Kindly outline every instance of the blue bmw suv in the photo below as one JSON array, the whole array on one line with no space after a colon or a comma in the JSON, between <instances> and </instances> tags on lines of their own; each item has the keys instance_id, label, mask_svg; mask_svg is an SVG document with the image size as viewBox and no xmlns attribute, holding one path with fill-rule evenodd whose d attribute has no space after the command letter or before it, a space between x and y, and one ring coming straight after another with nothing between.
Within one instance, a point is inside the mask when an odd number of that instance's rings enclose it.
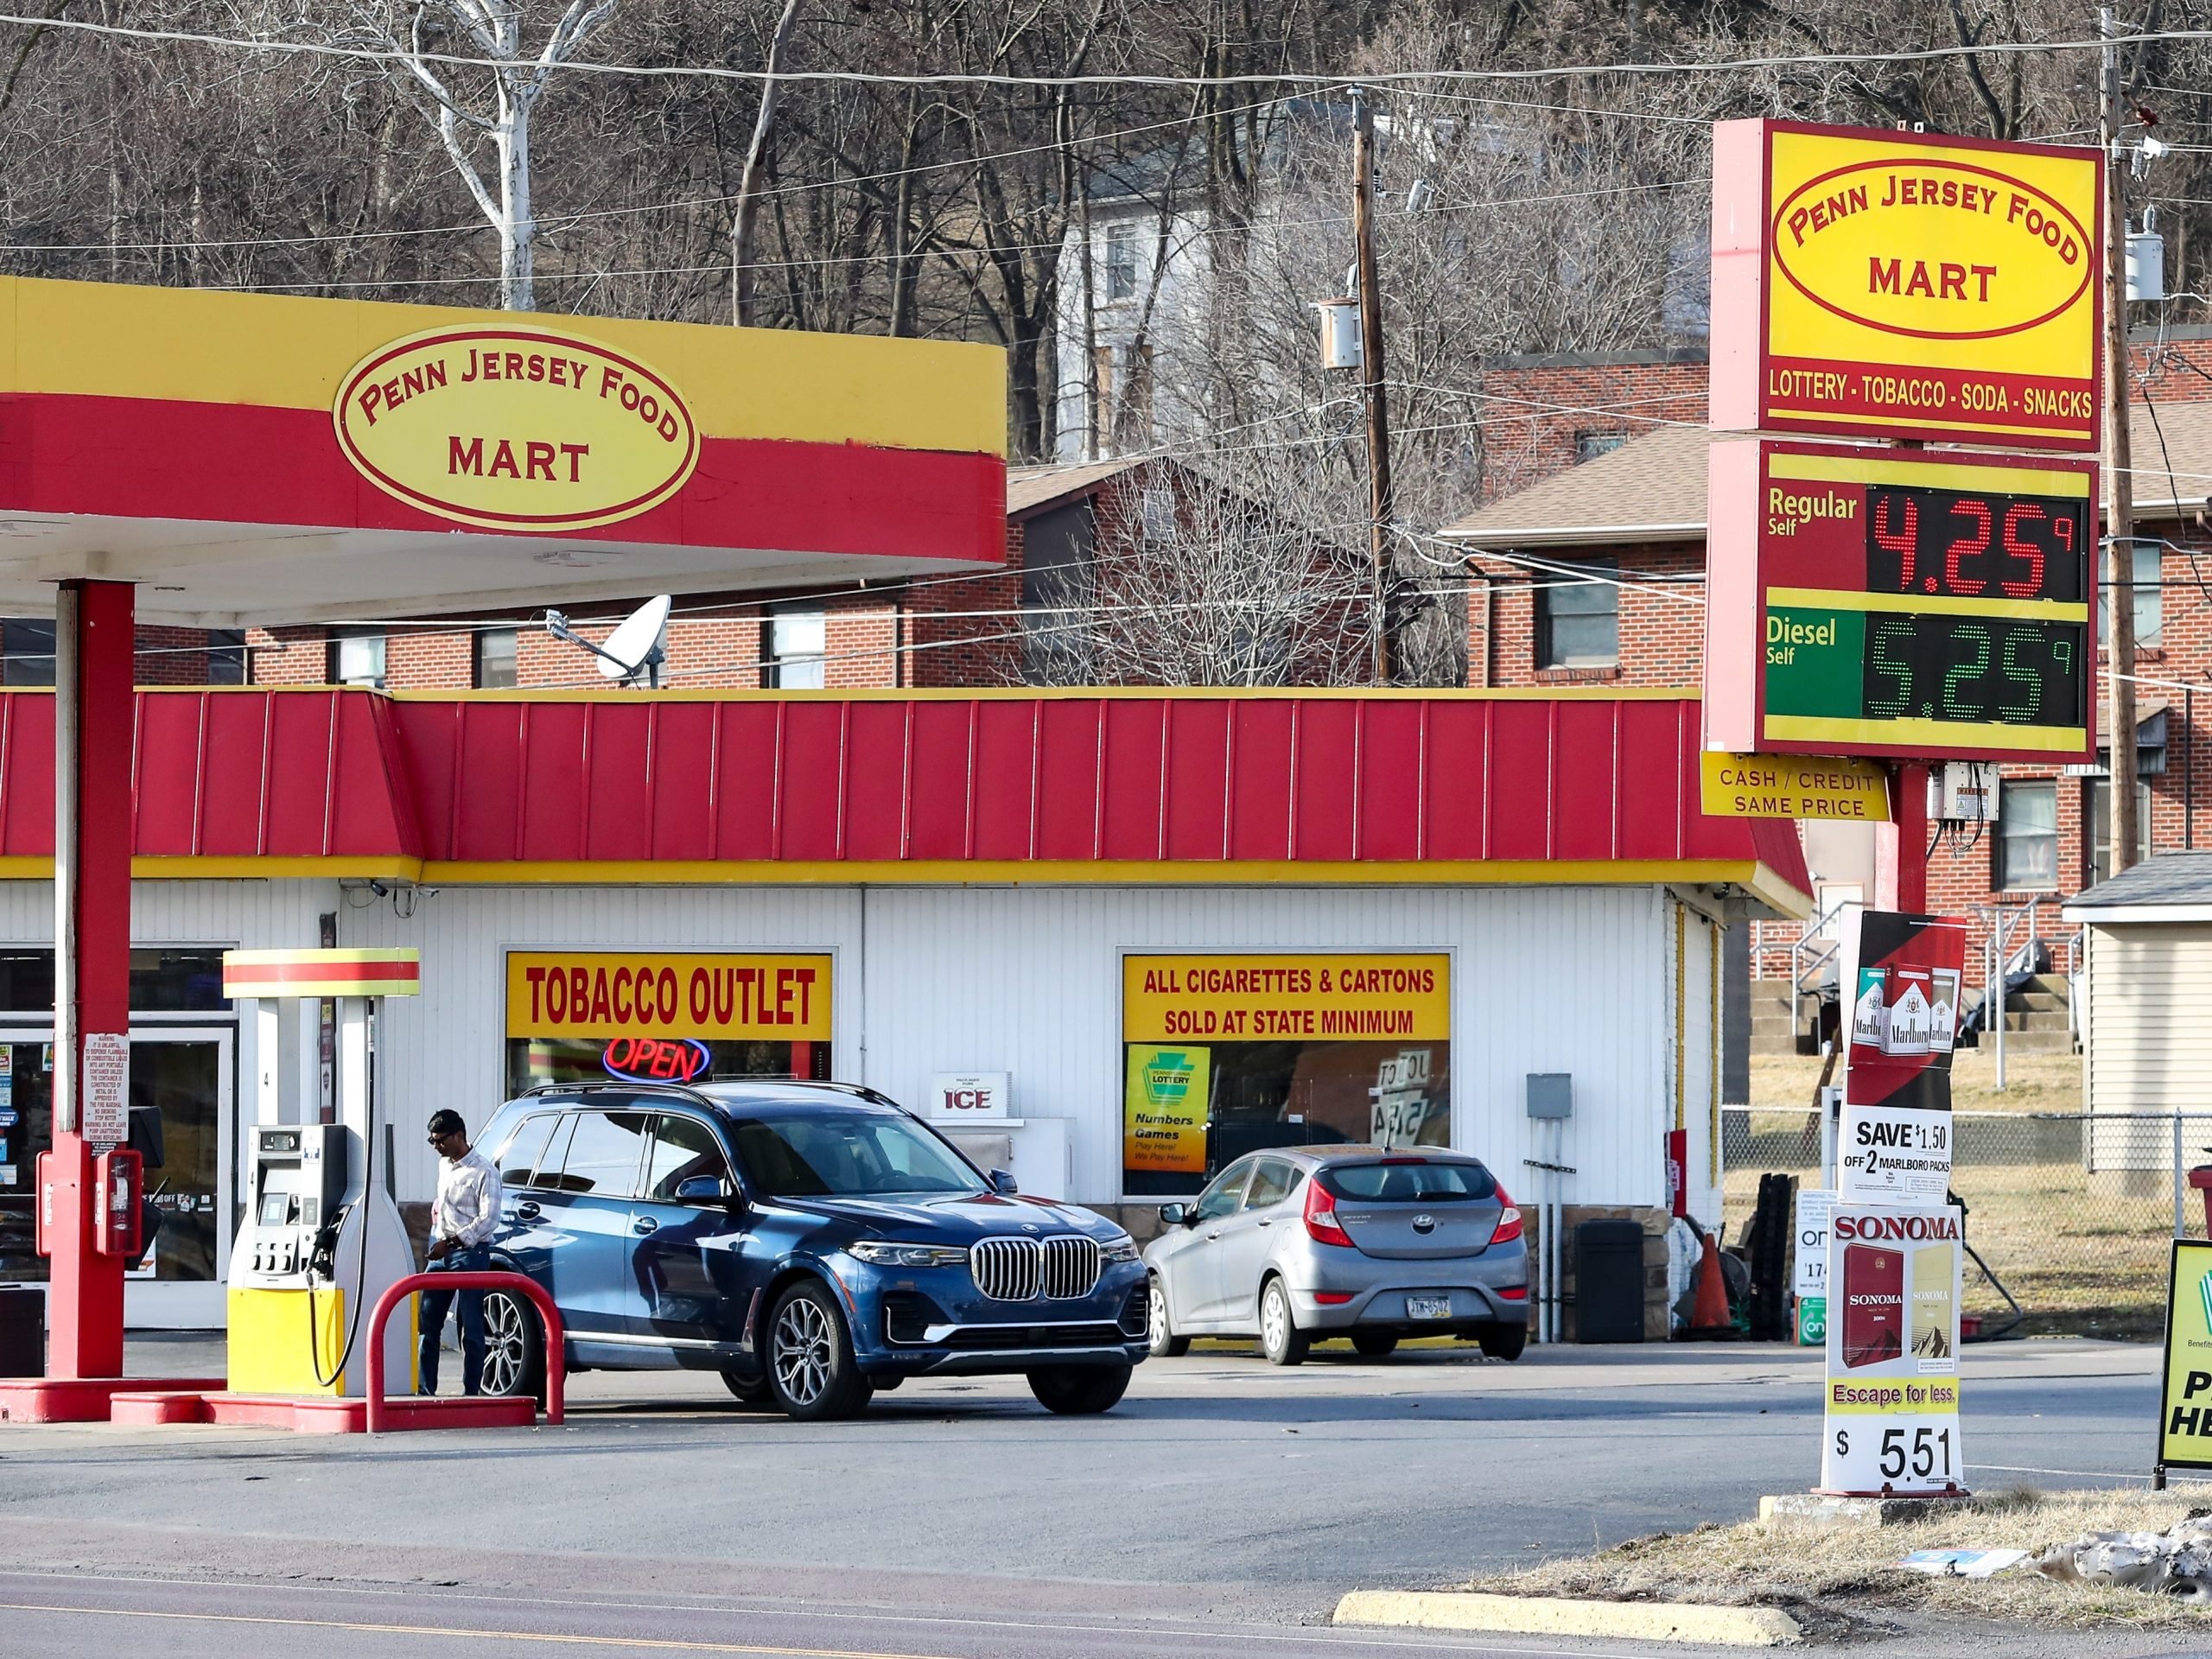
<instances>
[{"instance_id":1,"label":"blue bmw suv","mask_svg":"<svg viewBox=\"0 0 2212 1659\"><path fill-rule=\"evenodd\" d=\"M808 1420L845 1417L916 1375L1025 1374L1039 1402L1057 1413L1100 1413L1117 1403L1147 1348L1147 1276L1129 1236L1101 1216L1072 1205L1018 1195L1004 1173L983 1174L924 1122L876 1092L847 1085L763 1079L680 1084L548 1084L503 1106L476 1139L504 1181L493 1264L527 1274L550 1291L564 1319L569 1369L709 1369L743 1402ZM541 1387L542 1340L534 1313L521 1298L493 1291L486 1294L486 1392L522 1394Z\"/></svg>"}]
</instances>

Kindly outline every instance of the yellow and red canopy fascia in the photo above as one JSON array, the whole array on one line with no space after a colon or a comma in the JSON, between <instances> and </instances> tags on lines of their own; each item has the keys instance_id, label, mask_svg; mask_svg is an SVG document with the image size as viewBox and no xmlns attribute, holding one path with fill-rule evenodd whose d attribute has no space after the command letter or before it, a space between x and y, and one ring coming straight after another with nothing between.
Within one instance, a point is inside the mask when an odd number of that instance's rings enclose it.
<instances>
[{"instance_id":1,"label":"yellow and red canopy fascia","mask_svg":"<svg viewBox=\"0 0 2212 1659\"><path fill-rule=\"evenodd\" d=\"M419 951L413 948L335 948L283 950L235 950L224 952L224 997L232 1001L284 997L371 997L419 995L421 988Z\"/></svg>"},{"instance_id":2,"label":"yellow and red canopy fascia","mask_svg":"<svg viewBox=\"0 0 2212 1659\"><path fill-rule=\"evenodd\" d=\"M449 535L459 524L556 538L1001 563L1004 550L1005 368L1002 352L967 344L20 278L0 280L0 512ZM677 431L689 453L632 493L547 514L441 505L447 486L499 489L543 481L548 497L579 488L577 448L543 419L483 429L488 412L638 414L641 390L663 434ZM477 417L438 423L412 477L394 480L381 457L347 447L342 391L375 403L353 424L392 410L372 389L383 355L423 338L451 341L448 404ZM533 357L559 359L563 340L590 368L588 388L556 379ZM488 390L468 374L486 359L539 371ZM420 394L430 367L416 354L393 359L392 385ZM607 446L623 423L604 420L573 435Z\"/></svg>"}]
</instances>

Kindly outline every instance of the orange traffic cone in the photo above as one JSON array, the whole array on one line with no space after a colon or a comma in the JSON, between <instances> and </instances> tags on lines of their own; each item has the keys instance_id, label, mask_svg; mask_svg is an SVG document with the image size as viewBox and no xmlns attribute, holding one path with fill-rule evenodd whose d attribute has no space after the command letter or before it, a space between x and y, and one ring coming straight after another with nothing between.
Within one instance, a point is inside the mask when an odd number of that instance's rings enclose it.
<instances>
[{"instance_id":1,"label":"orange traffic cone","mask_svg":"<svg viewBox=\"0 0 2212 1659\"><path fill-rule=\"evenodd\" d=\"M1730 1314L1726 1287L1713 1237L1708 1234L1704 1240L1694 1301L1688 1334L1695 1337L1715 1337L1733 1334L1733 1322Z\"/></svg>"}]
</instances>

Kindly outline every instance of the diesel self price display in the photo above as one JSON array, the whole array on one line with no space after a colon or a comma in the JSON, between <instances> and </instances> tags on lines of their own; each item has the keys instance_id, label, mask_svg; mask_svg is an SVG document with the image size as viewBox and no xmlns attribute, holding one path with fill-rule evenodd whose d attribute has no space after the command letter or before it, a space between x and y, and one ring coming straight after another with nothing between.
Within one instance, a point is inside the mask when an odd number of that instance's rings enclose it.
<instances>
[{"instance_id":1,"label":"diesel self price display","mask_svg":"<svg viewBox=\"0 0 2212 1659\"><path fill-rule=\"evenodd\" d=\"M1902 456L1894 452L1752 441L1714 443L1711 453L1707 742L1745 752L1846 753L1910 759L2084 759L2093 748L2096 524L2093 463L2023 457Z\"/></svg>"}]
</instances>

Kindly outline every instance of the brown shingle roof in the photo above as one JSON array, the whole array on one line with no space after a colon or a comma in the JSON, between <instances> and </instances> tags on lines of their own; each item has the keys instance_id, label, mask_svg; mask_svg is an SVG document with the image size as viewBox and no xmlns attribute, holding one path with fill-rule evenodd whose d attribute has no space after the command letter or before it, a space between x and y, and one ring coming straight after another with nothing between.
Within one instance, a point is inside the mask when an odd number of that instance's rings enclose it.
<instances>
[{"instance_id":1,"label":"brown shingle roof","mask_svg":"<svg viewBox=\"0 0 2212 1659\"><path fill-rule=\"evenodd\" d=\"M1148 463L1144 458L1109 460L1084 464L1010 467L1007 474L1007 512L1009 518L1020 518L1080 496L1089 495L1119 476L1139 470Z\"/></svg>"},{"instance_id":2,"label":"brown shingle roof","mask_svg":"<svg viewBox=\"0 0 2212 1659\"><path fill-rule=\"evenodd\" d=\"M1711 435L1702 429L1666 426L1468 514L1440 531L1445 537L1503 546L1579 545L1703 539L1706 529L1707 447ZM2131 407L2135 511L2139 517L2168 519L2191 516L2212 497L2212 401L2145 404L2139 398Z\"/></svg>"}]
</instances>

